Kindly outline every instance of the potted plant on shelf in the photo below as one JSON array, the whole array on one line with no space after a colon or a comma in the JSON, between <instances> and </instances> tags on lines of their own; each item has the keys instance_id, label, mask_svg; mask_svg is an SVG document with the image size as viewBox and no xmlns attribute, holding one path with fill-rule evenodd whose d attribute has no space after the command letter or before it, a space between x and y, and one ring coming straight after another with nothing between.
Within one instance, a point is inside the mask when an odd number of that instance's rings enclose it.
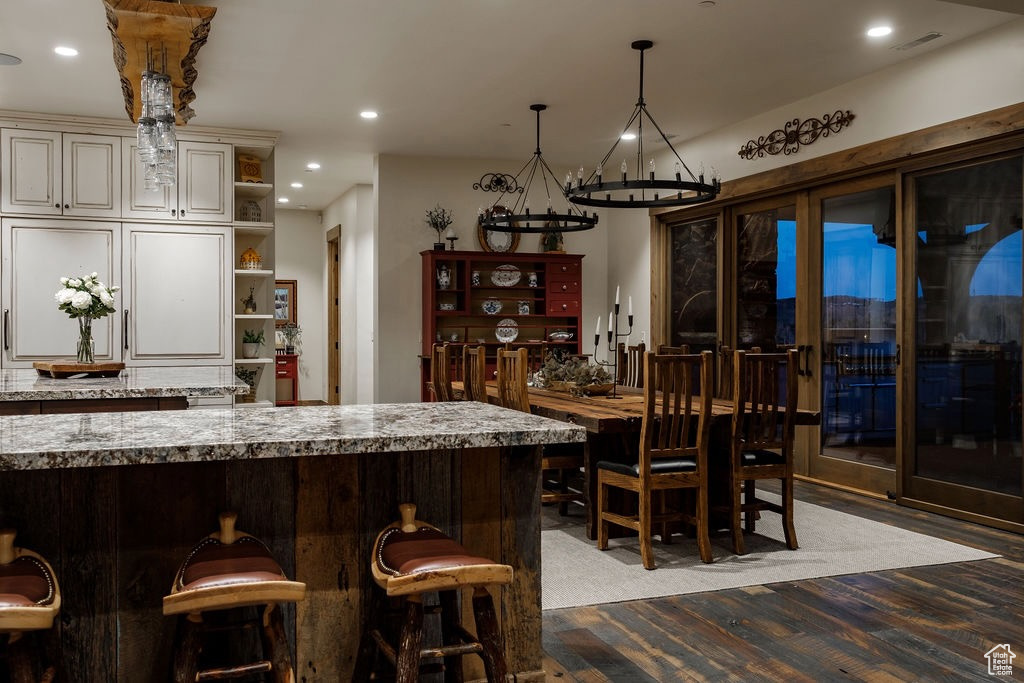
<instances>
[{"instance_id":1,"label":"potted plant on shelf","mask_svg":"<svg viewBox=\"0 0 1024 683\"><path fill-rule=\"evenodd\" d=\"M263 329L255 330L246 329L243 334L242 347L242 356L249 359L258 357L260 346L265 343L265 335Z\"/></svg>"},{"instance_id":2,"label":"potted plant on shelf","mask_svg":"<svg viewBox=\"0 0 1024 683\"><path fill-rule=\"evenodd\" d=\"M285 341L285 354L296 354L296 343L301 336L302 331L300 326L295 323L288 322L280 328L280 332Z\"/></svg>"},{"instance_id":3,"label":"potted plant on shelf","mask_svg":"<svg viewBox=\"0 0 1024 683\"><path fill-rule=\"evenodd\" d=\"M434 251L444 251L445 247L442 235L453 221L453 216L452 212L438 205L431 209L427 210L425 220L429 227L437 232L437 239L433 246Z\"/></svg>"},{"instance_id":4,"label":"potted plant on shelf","mask_svg":"<svg viewBox=\"0 0 1024 683\"><path fill-rule=\"evenodd\" d=\"M251 403L256 401L255 390L256 377L258 370L254 368L238 367L235 370L236 377L240 379L248 385L250 389L248 394L238 396L239 401L245 403Z\"/></svg>"}]
</instances>

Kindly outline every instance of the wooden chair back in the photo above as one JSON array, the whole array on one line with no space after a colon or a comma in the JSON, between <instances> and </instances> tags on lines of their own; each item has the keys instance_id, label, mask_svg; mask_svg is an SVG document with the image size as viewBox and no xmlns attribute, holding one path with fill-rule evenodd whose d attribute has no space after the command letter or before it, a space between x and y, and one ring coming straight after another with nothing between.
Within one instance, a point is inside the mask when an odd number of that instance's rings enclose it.
<instances>
[{"instance_id":1,"label":"wooden chair back","mask_svg":"<svg viewBox=\"0 0 1024 683\"><path fill-rule=\"evenodd\" d=\"M522 346L514 346L511 342L504 345L505 350L512 351L522 348L526 350L527 354L527 379L529 380L531 375L541 369L548 351L548 342L541 342Z\"/></svg>"},{"instance_id":2,"label":"wooden chair back","mask_svg":"<svg viewBox=\"0 0 1024 683\"><path fill-rule=\"evenodd\" d=\"M430 373L430 387L434 402L454 401L454 396L451 381L451 362L449 345L443 344L434 344L432 347Z\"/></svg>"},{"instance_id":3,"label":"wooden chair back","mask_svg":"<svg viewBox=\"0 0 1024 683\"><path fill-rule=\"evenodd\" d=\"M645 344L642 342L632 347L620 342L617 348L617 376L616 381L619 385L640 388L644 387L644 368Z\"/></svg>"},{"instance_id":4,"label":"wooden chair back","mask_svg":"<svg viewBox=\"0 0 1024 683\"><path fill-rule=\"evenodd\" d=\"M651 478L651 466L654 459L692 457L696 459L698 472L706 472L710 432L712 401L713 353L707 351L700 354L645 354L644 405L640 439L640 482Z\"/></svg>"},{"instance_id":5,"label":"wooden chair back","mask_svg":"<svg viewBox=\"0 0 1024 683\"><path fill-rule=\"evenodd\" d=\"M798 397L797 371L798 367L798 350L791 349L784 353L760 353L737 350L734 355L733 377L734 381L733 450L752 451L774 449L782 449L784 455L788 461L793 445L795 425L795 410L786 410L787 406L796 408Z\"/></svg>"},{"instance_id":6,"label":"wooden chair back","mask_svg":"<svg viewBox=\"0 0 1024 683\"><path fill-rule=\"evenodd\" d=\"M514 350L499 349L497 357L497 387L500 404L504 407L529 413L530 407L527 385L528 363L528 357L527 348L521 348Z\"/></svg>"},{"instance_id":7,"label":"wooden chair back","mask_svg":"<svg viewBox=\"0 0 1024 683\"><path fill-rule=\"evenodd\" d=\"M463 374L464 400L473 400L488 403L486 388L486 355L484 346L472 347L463 346L462 368Z\"/></svg>"}]
</instances>

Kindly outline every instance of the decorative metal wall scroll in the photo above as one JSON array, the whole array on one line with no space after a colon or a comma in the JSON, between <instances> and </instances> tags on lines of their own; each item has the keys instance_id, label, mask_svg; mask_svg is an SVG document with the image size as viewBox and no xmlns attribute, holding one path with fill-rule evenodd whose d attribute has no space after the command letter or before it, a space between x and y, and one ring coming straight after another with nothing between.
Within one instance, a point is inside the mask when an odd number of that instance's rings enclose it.
<instances>
[{"instance_id":1,"label":"decorative metal wall scroll","mask_svg":"<svg viewBox=\"0 0 1024 683\"><path fill-rule=\"evenodd\" d=\"M524 188L518 185L516 177L505 173L485 173L481 178L479 182L473 184L473 190L482 190L486 192L522 193Z\"/></svg>"},{"instance_id":2,"label":"decorative metal wall scroll","mask_svg":"<svg viewBox=\"0 0 1024 683\"><path fill-rule=\"evenodd\" d=\"M774 155L781 153L788 155L798 152L802 145L809 145L821 137L827 137L831 134L838 133L843 128L848 126L855 117L850 111L837 110L833 115L825 114L821 119L811 118L803 120L794 119L786 123L782 129L777 129L765 136L760 136L756 141L750 140L737 152L743 159L763 158L765 154Z\"/></svg>"}]
</instances>

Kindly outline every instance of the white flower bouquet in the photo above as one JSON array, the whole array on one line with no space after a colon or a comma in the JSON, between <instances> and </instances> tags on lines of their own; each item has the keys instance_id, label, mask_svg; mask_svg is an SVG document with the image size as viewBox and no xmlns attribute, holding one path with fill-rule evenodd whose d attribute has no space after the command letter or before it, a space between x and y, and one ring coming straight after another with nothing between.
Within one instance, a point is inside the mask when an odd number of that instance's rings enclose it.
<instances>
[{"instance_id":1,"label":"white flower bouquet","mask_svg":"<svg viewBox=\"0 0 1024 683\"><path fill-rule=\"evenodd\" d=\"M60 277L62 288L54 294L59 310L67 313L69 317L79 321L79 337L77 345L77 359L79 363L94 363L94 350L91 329L92 320L115 312L114 303L114 294L121 289L117 286L108 287L98 279L98 274L94 272L90 275L74 278Z\"/></svg>"},{"instance_id":2,"label":"white flower bouquet","mask_svg":"<svg viewBox=\"0 0 1024 683\"><path fill-rule=\"evenodd\" d=\"M67 313L70 318L77 318L86 317L94 319L103 317L117 311L114 307L114 294L121 288L117 286L108 287L102 282L98 280L98 274L94 272L90 275L75 278L61 277L60 282L63 287L54 294L59 310Z\"/></svg>"}]
</instances>

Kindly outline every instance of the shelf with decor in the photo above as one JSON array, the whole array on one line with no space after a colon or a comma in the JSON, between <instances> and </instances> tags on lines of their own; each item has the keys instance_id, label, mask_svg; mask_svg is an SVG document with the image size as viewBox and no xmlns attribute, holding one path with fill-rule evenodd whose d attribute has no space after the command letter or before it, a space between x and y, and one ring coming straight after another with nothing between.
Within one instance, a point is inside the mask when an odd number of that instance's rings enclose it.
<instances>
[{"instance_id":1,"label":"shelf with decor","mask_svg":"<svg viewBox=\"0 0 1024 683\"><path fill-rule=\"evenodd\" d=\"M458 355L464 345L482 345L486 348L489 371L495 366L497 349L504 347L539 347L542 343L575 355L581 353L582 275L582 255L543 253L521 254L493 252L438 251L422 251L422 303L421 398L428 400L426 384L429 379L430 350L433 343L444 342L456 346Z\"/></svg>"},{"instance_id":2,"label":"shelf with decor","mask_svg":"<svg viewBox=\"0 0 1024 683\"><path fill-rule=\"evenodd\" d=\"M275 283L274 148L270 146L256 146L236 145L234 149L234 180L233 184L235 215L232 224L234 239L234 363L236 368L258 370L255 381L254 402L235 402L240 406L273 406L276 401L276 385L274 373L267 368L274 360L274 289ZM260 334L263 340L255 358L244 358L243 342L247 334Z\"/></svg>"}]
</instances>

